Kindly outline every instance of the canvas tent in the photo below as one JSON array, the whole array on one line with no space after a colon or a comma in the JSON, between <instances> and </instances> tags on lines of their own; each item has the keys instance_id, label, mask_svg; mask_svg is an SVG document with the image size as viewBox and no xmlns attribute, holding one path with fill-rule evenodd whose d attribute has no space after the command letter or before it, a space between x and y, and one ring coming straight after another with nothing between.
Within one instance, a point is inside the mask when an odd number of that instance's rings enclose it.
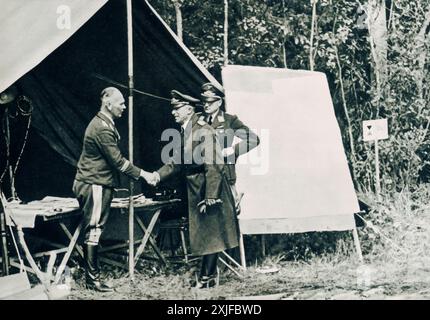
<instances>
[{"instance_id":1,"label":"canvas tent","mask_svg":"<svg viewBox=\"0 0 430 320\"><path fill-rule=\"evenodd\" d=\"M74 167L80 154L84 129L99 109L99 94L102 89L116 82L126 86L128 82L127 63L127 40L126 1L120 0L63 0L29 1L3 0L0 15L0 41L2 48L0 59L0 92L13 84L18 88L19 93L29 98L33 106L30 135L16 175L16 186L19 196L25 200L41 198L46 195L71 196L71 186L75 171ZM218 83L177 38L147 1L133 1L134 82L136 89L164 98L170 98L170 90L175 89L197 96L201 84L208 81ZM176 126L171 116L169 101L135 93L134 98L134 159L136 164L148 170L157 169L161 164L160 153L163 146L159 140L162 129ZM11 159L16 162L22 143L25 124L15 119L11 127ZM120 147L127 157L127 120L124 116L116 123L122 138ZM70 29L64 27L63 13L70 13ZM2 146L1 164L5 164L4 140ZM4 114L5 106L0 105L0 115ZM128 90L120 88L126 97ZM125 179L123 185L128 186Z\"/></svg>"}]
</instances>

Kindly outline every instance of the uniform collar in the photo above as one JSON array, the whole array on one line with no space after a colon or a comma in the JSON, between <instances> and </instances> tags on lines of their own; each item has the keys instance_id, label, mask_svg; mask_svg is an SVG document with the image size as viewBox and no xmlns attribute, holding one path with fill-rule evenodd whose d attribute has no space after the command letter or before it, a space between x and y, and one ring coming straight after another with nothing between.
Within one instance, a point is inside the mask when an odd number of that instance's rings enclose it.
<instances>
[{"instance_id":1,"label":"uniform collar","mask_svg":"<svg viewBox=\"0 0 430 320\"><path fill-rule=\"evenodd\" d=\"M212 127L214 123L221 123L225 121L224 117L224 113L220 108L217 112L212 115L205 114L203 119L206 121L206 119L207 121L209 116L212 117Z\"/></svg>"},{"instance_id":2,"label":"uniform collar","mask_svg":"<svg viewBox=\"0 0 430 320\"><path fill-rule=\"evenodd\" d=\"M119 133L112 119L105 113L101 111L99 111L97 115L100 118L106 123L106 126L110 127L110 129L114 131L114 132L117 136L118 140L121 138Z\"/></svg>"},{"instance_id":3,"label":"uniform collar","mask_svg":"<svg viewBox=\"0 0 430 320\"><path fill-rule=\"evenodd\" d=\"M181 125L182 129L185 131L188 125L192 120L194 116L194 115L192 116L186 121Z\"/></svg>"},{"instance_id":4,"label":"uniform collar","mask_svg":"<svg viewBox=\"0 0 430 320\"><path fill-rule=\"evenodd\" d=\"M217 118L219 122L223 122L225 121L224 116L224 111L220 110L219 111L217 115Z\"/></svg>"},{"instance_id":5,"label":"uniform collar","mask_svg":"<svg viewBox=\"0 0 430 320\"><path fill-rule=\"evenodd\" d=\"M221 110L219 108L216 112L211 115L206 116L209 117L213 118L212 119L212 123L214 121L216 117L220 114Z\"/></svg>"},{"instance_id":6,"label":"uniform collar","mask_svg":"<svg viewBox=\"0 0 430 320\"><path fill-rule=\"evenodd\" d=\"M102 111L99 111L98 113L98 117L99 115L103 120L107 121L111 124L115 126L115 124L112 118L106 113Z\"/></svg>"}]
</instances>

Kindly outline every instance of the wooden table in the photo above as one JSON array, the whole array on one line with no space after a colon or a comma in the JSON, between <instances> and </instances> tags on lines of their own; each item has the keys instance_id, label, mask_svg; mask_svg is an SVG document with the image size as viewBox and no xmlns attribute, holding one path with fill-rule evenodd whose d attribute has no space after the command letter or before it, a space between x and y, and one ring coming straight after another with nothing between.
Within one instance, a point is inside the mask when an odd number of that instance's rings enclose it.
<instances>
[{"instance_id":1,"label":"wooden table","mask_svg":"<svg viewBox=\"0 0 430 320\"><path fill-rule=\"evenodd\" d=\"M42 283L47 286L53 281L56 285L59 281L77 241L82 227L81 221L72 236L70 231L65 224L65 220L80 215L78 202L72 198L47 197L39 201L33 201L27 204L23 204L16 202L8 202L2 201L6 216L6 221L9 226L16 228L18 237L18 242L25 254L27 260L31 268L25 266L26 270L35 274ZM62 229L69 237L70 243L66 246L58 245L46 240L43 240L58 249L45 251L37 253L31 253L24 237L24 228L34 228L37 217L42 218L43 222L52 221L59 223ZM41 271L34 259L44 256L49 256L48 267L46 272ZM56 272L52 272L58 254L65 253ZM12 258L10 264L15 267L20 268L21 266L18 259Z\"/></svg>"},{"instance_id":2,"label":"wooden table","mask_svg":"<svg viewBox=\"0 0 430 320\"><path fill-rule=\"evenodd\" d=\"M144 252L148 241L163 264L168 264L161 252L152 236L152 233L158 219L162 210L176 206L181 200L179 199L175 199L160 201L140 202L138 197L134 202L135 213L134 217L140 228L143 232L143 238L137 241L133 239L129 239L129 242L134 241L134 243L141 243L137 249L133 259L133 265L136 265L140 257ZM128 211L129 205L128 200L124 199L124 201L118 202L114 200L112 203L111 208L115 209L119 209L123 212ZM148 226L146 227L139 216L141 214L153 214ZM100 250L100 252L112 251L113 247L108 247ZM122 246L127 246L127 244Z\"/></svg>"},{"instance_id":3,"label":"wooden table","mask_svg":"<svg viewBox=\"0 0 430 320\"><path fill-rule=\"evenodd\" d=\"M83 257L83 249L77 243L83 224L82 218L77 228L73 232L67 228L64 220L80 214L78 202L72 198L47 197L40 201L34 201L27 204L11 203L6 203L6 209L9 216L13 219L7 219L7 223L17 229L19 244L24 251L31 268L25 267L27 271L35 273L41 282L46 285L52 282L58 284L65 269L68 261L74 249ZM162 209L168 208L174 206L182 200L176 199L161 201L155 201L140 196L133 201L135 210L134 218L143 232L143 238L136 241L135 239L129 239L128 242L140 243L133 260L134 265L143 253L148 242L149 242L162 263L167 264L166 260L162 254L152 236L152 233ZM45 223L51 221L58 223L62 230L69 240L69 244L65 247L47 240L42 240L57 248L56 249L31 254L24 238L23 228L34 228L36 217L41 217ZM129 203L128 199L121 199L115 198L112 202L111 209L118 209L124 212L128 211ZM42 272L33 259L43 256L49 256L47 272ZM100 253L107 252L128 246L128 244L122 244L114 246L100 248ZM154 213L147 227L139 216L139 215ZM60 264L55 273L53 273L53 268L58 254L65 253ZM122 266L121 264L108 258L100 257L101 261L113 264L118 266ZM20 265L17 259L11 259L11 265L19 268Z\"/></svg>"}]
</instances>

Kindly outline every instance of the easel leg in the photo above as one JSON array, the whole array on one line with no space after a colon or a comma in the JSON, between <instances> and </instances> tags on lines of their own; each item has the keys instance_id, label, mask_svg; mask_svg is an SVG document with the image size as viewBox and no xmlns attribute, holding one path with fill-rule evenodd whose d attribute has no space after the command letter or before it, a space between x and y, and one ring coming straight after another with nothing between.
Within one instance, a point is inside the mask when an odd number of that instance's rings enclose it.
<instances>
[{"instance_id":1,"label":"easel leg","mask_svg":"<svg viewBox=\"0 0 430 320\"><path fill-rule=\"evenodd\" d=\"M244 271L246 271L247 267L246 266L245 249L244 244L243 235L244 234L240 233L239 240L239 245L240 253L241 263Z\"/></svg>"},{"instance_id":2,"label":"easel leg","mask_svg":"<svg viewBox=\"0 0 430 320\"><path fill-rule=\"evenodd\" d=\"M231 271L235 274L240 278L242 278L242 275L225 261L225 260L220 257L218 259Z\"/></svg>"},{"instance_id":3,"label":"easel leg","mask_svg":"<svg viewBox=\"0 0 430 320\"><path fill-rule=\"evenodd\" d=\"M243 270L243 268L241 264L240 264L232 257L225 251L222 251L222 252L227 259L235 266L238 268Z\"/></svg>"},{"instance_id":4,"label":"easel leg","mask_svg":"<svg viewBox=\"0 0 430 320\"><path fill-rule=\"evenodd\" d=\"M363 263L364 260L363 259L361 248L360 244L356 227L354 227L352 231L353 235L354 242L357 254L358 254L359 259L360 263Z\"/></svg>"}]
</instances>

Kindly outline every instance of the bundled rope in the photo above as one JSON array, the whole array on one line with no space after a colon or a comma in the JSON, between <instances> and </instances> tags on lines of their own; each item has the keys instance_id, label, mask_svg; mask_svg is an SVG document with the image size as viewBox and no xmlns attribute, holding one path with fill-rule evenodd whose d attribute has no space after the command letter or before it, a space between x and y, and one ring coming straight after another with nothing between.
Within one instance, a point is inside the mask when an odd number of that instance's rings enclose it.
<instances>
[{"instance_id":1,"label":"bundled rope","mask_svg":"<svg viewBox=\"0 0 430 320\"><path fill-rule=\"evenodd\" d=\"M13 174L14 179L15 178L18 167L23 153L26 146L29 134L31 123L31 112L28 116L28 120L27 124L26 131L22 147L21 148L19 155L16 162Z\"/></svg>"},{"instance_id":2,"label":"bundled rope","mask_svg":"<svg viewBox=\"0 0 430 320\"><path fill-rule=\"evenodd\" d=\"M28 117L26 130L24 140L12 174L12 179L11 183L14 181L20 161L26 145L28 139L31 123L31 117L33 109L33 106L30 99L25 96L20 96L17 100L17 110L14 115L8 110L6 111L5 116L14 119L20 114L23 116ZM3 134L5 138L6 150L6 165L0 177L0 184L1 184L7 171L10 166L10 138L8 125L3 125Z\"/></svg>"}]
</instances>

